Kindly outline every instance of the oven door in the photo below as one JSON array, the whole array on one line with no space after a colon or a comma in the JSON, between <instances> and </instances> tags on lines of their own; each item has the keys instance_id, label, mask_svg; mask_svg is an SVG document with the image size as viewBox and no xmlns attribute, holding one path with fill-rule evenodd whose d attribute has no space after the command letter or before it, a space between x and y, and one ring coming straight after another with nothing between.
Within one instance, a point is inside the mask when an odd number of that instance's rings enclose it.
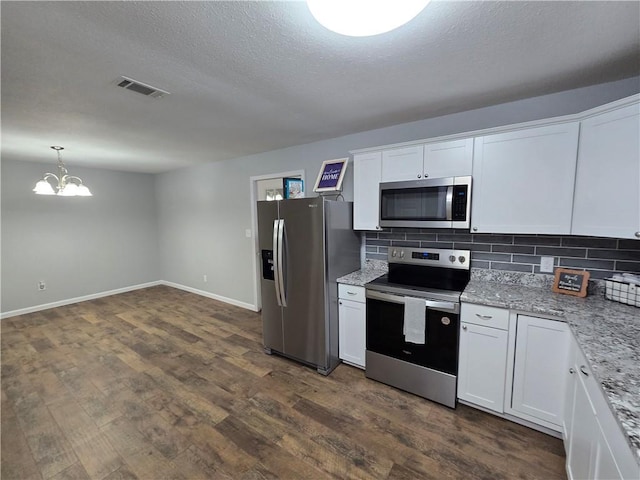
<instances>
[{"instance_id":1,"label":"oven door","mask_svg":"<svg viewBox=\"0 0 640 480\"><path fill-rule=\"evenodd\" d=\"M453 375L457 375L458 364L459 304L451 302L425 300L425 344L417 344L405 341L403 330L404 326L404 296L395 295L371 290L366 290L366 347L369 351Z\"/></svg>"}]
</instances>

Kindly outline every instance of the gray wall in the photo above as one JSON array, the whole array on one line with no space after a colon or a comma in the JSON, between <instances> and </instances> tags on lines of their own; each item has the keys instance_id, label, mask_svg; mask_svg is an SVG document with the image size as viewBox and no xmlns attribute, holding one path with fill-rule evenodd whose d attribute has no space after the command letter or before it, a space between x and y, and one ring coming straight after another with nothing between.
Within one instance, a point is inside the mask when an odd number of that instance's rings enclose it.
<instances>
[{"instance_id":1,"label":"gray wall","mask_svg":"<svg viewBox=\"0 0 640 480\"><path fill-rule=\"evenodd\" d=\"M129 173L93 169L70 167L71 174L80 176L91 189L94 197L64 197L35 195L31 190L42 174L55 170L55 161L44 163L19 162L2 159L1 224L2 238L1 251L2 273L1 311L6 312L127 287L158 280L160 275L154 176L149 174ZM42 279L47 285L46 291L37 291L37 284Z\"/></svg>"},{"instance_id":2,"label":"gray wall","mask_svg":"<svg viewBox=\"0 0 640 480\"><path fill-rule=\"evenodd\" d=\"M351 135L227 161L188 168L159 175L157 181L157 192L159 219L160 254L163 279L253 305L254 270L252 264L252 240L244 237L244 231L251 228L250 189L249 177L298 169L305 169L307 187L312 185L323 160L347 156L349 150L438 136L575 113L640 92L640 78L629 79L475 110ZM344 195L347 200L352 200L352 166L350 166L344 184ZM203 274L208 275L208 283L203 282Z\"/></svg>"},{"instance_id":3,"label":"gray wall","mask_svg":"<svg viewBox=\"0 0 640 480\"><path fill-rule=\"evenodd\" d=\"M640 79L636 78L385 128L217 163L210 163L154 176L150 175L71 167L72 173L81 176L93 190L94 198L37 197L31 191L36 180L55 167L55 162L37 163L15 162L3 157L1 169L2 178L1 311L7 312L159 280L166 280L249 305L254 305L254 272L252 260L252 238L245 238L245 229L251 229L250 177L301 169L305 171L307 188L311 187L323 160L347 156L349 150L407 141L574 113L639 92ZM344 184L344 197L352 199L353 169L350 165ZM47 291L39 292L36 283L41 280L47 281Z\"/></svg>"}]
</instances>

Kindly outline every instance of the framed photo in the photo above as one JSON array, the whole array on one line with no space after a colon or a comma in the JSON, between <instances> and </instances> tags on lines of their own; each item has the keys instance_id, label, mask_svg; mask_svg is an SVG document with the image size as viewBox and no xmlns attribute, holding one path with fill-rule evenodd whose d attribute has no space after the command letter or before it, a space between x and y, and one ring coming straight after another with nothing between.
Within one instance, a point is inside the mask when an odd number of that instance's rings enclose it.
<instances>
[{"instance_id":1,"label":"framed photo","mask_svg":"<svg viewBox=\"0 0 640 480\"><path fill-rule=\"evenodd\" d=\"M324 161L319 173L313 190L318 193L327 192L340 192L342 184L347 167L348 158L344 158L342 159L328 160Z\"/></svg>"},{"instance_id":2,"label":"framed photo","mask_svg":"<svg viewBox=\"0 0 640 480\"><path fill-rule=\"evenodd\" d=\"M555 271L554 283L552 289L553 292L571 295L581 297L587 297L587 292L588 282L590 277L590 273L586 271L574 270L562 268L557 268Z\"/></svg>"},{"instance_id":3,"label":"framed photo","mask_svg":"<svg viewBox=\"0 0 640 480\"><path fill-rule=\"evenodd\" d=\"M284 199L304 198L304 181L299 178L283 178L283 183Z\"/></svg>"}]
</instances>

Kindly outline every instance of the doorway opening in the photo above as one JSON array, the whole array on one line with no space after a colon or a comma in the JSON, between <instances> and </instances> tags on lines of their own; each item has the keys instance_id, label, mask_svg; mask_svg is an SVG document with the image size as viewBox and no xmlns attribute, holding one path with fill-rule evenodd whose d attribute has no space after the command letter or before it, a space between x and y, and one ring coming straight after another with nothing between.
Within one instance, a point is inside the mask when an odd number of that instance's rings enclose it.
<instances>
[{"instance_id":1,"label":"doorway opening","mask_svg":"<svg viewBox=\"0 0 640 480\"><path fill-rule=\"evenodd\" d=\"M253 253L252 257L253 261L254 279L254 303L256 311L260 311L262 305L261 301L260 278L261 274L257 233L257 201L270 200L279 200L283 198L283 178L299 178L305 181L305 174L304 170L291 171L250 177L251 206L252 234L253 241L252 245Z\"/></svg>"}]
</instances>

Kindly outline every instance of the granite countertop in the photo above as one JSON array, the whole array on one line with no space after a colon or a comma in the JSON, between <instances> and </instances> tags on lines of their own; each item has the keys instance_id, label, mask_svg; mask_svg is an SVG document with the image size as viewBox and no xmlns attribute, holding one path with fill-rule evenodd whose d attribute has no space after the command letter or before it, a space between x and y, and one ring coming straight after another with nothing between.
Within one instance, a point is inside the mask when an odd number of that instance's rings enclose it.
<instances>
[{"instance_id":1,"label":"granite countertop","mask_svg":"<svg viewBox=\"0 0 640 480\"><path fill-rule=\"evenodd\" d=\"M534 275L511 279L487 278L485 273L473 272L471 280L461 297L461 301L471 303L507 308L513 310L554 317L568 323L596 379L602 387L609 404L636 454L636 459L640 464L640 309L605 299L603 293L597 292L585 298L553 293L550 286L553 276ZM533 277L544 277L542 281L536 281Z\"/></svg>"},{"instance_id":2,"label":"granite countertop","mask_svg":"<svg viewBox=\"0 0 640 480\"><path fill-rule=\"evenodd\" d=\"M373 260L367 259L363 268L354 272L338 278L336 282L357 286L363 286L367 283L387 273L388 271L388 266L387 262L380 260Z\"/></svg>"}]
</instances>

